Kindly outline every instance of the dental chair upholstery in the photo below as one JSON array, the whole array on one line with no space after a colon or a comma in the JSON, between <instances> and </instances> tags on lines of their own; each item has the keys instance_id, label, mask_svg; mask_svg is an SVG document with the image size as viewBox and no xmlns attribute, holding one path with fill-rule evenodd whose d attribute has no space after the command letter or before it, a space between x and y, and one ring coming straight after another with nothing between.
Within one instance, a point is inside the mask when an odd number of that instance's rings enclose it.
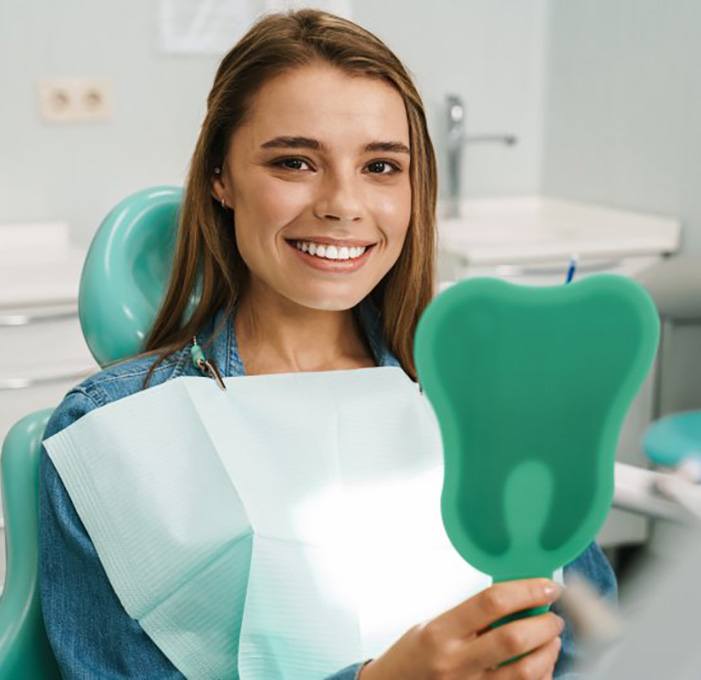
<instances>
[{"instance_id":1,"label":"dental chair upholstery","mask_svg":"<svg viewBox=\"0 0 701 680\"><path fill-rule=\"evenodd\" d=\"M2 493L5 523L6 559L7 568L3 592L0 598L0 677L4 680L18 680L28 678L43 678L51 680L60 676L44 631L38 592L38 493L39 459L43 434L53 409L46 409L26 415L11 428L4 441L0 460L3 484Z\"/></svg>"},{"instance_id":2,"label":"dental chair upholstery","mask_svg":"<svg viewBox=\"0 0 701 680\"><path fill-rule=\"evenodd\" d=\"M164 294L171 263L182 191L179 187L159 186L138 192L124 199L107 215L94 236L83 267L79 295L79 315L82 331L92 354L101 367L139 352ZM0 602L0 680L59 679L60 675L45 633L38 590L38 486L41 445L45 428L53 409L49 407L25 416L11 428L3 443L1 456L3 508L6 526L6 579Z\"/></svg>"}]
</instances>

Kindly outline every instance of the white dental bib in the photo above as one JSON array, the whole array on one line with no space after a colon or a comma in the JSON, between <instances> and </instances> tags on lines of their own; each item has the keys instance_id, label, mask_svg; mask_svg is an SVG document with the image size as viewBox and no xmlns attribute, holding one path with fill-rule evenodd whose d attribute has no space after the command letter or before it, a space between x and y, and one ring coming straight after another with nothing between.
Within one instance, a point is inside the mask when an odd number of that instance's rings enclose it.
<instances>
[{"instance_id":1,"label":"white dental bib","mask_svg":"<svg viewBox=\"0 0 701 680\"><path fill-rule=\"evenodd\" d=\"M351 663L379 655L412 626L452 607L490 584L490 578L465 563L448 541L440 516L443 463L440 432L429 402L399 367L382 367L340 371L291 373L227 378L222 392L212 379L180 377L96 409L44 442L124 608L186 677L255 680L319 680Z\"/></svg>"}]
</instances>

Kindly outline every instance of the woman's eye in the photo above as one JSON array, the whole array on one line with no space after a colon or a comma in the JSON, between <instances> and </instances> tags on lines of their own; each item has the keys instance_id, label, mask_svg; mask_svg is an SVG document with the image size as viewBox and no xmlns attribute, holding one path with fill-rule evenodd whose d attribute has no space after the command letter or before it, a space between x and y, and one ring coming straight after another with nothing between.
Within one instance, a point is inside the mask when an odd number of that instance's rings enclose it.
<instances>
[{"instance_id":1,"label":"woman's eye","mask_svg":"<svg viewBox=\"0 0 701 680\"><path fill-rule=\"evenodd\" d=\"M400 171L400 168L396 165L387 161L382 160L380 161L374 161L369 164L367 168L380 168L380 172L371 171L371 174L383 174L387 175L394 174ZM382 168L383 167L390 168L389 172L383 171Z\"/></svg>"},{"instance_id":2,"label":"woman's eye","mask_svg":"<svg viewBox=\"0 0 701 680\"><path fill-rule=\"evenodd\" d=\"M307 164L307 161L299 158L285 158L273 162L273 166L274 165L281 167L285 169L294 170L303 170L298 164Z\"/></svg>"},{"instance_id":3,"label":"woman's eye","mask_svg":"<svg viewBox=\"0 0 701 680\"><path fill-rule=\"evenodd\" d=\"M387 175L391 175L401 171L401 168L395 164L384 160L370 162L366 167L370 169L370 174ZM306 169L302 166L307 166L307 169L313 170L307 161L301 158L284 158L273 161L274 166L293 171L302 171Z\"/></svg>"}]
</instances>

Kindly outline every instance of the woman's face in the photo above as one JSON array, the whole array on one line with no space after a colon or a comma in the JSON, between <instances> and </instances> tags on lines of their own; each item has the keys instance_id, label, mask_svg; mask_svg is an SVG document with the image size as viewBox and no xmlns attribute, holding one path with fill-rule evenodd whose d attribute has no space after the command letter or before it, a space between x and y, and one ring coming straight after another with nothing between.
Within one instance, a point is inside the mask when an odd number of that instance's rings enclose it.
<instances>
[{"instance_id":1,"label":"woman's face","mask_svg":"<svg viewBox=\"0 0 701 680\"><path fill-rule=\"evenodd\" d=\"M287 72L265 83L254 98L246 122L233 133L220 179L215 180L214 193L233 209L237 247L251 274L251 294L255 296L257 291L277 295L302 306L319 310L342 310L351 308L368 294L397 261L407 233L411 209L411 189L409 177L409 129L403 100L397 91L384 82L366 77L351 77L330 65L313 65Z\"/></svg>"}]
</instances>

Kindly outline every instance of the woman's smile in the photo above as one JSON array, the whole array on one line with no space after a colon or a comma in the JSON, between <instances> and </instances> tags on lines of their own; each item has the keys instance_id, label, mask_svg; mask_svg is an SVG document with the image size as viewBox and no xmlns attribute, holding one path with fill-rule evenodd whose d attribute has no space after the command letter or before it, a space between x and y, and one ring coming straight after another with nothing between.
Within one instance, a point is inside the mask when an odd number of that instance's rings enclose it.
<instances>
[{"instance_id":1,"label":"woman's smile","mask_svg":"<svg viewBox=\"0 0 701 680\"><path fill-rule=\"evenodd\" d=\"M366 263L375 244L368 245L338 245L327 242L331 239L320 239L315 241L286 240L287 244L293 249L301 262L317 270L335 273L349 273L357 271ZM347 243L352 244L356 242L348 241Z\"/></svg>"}]
</instances>

